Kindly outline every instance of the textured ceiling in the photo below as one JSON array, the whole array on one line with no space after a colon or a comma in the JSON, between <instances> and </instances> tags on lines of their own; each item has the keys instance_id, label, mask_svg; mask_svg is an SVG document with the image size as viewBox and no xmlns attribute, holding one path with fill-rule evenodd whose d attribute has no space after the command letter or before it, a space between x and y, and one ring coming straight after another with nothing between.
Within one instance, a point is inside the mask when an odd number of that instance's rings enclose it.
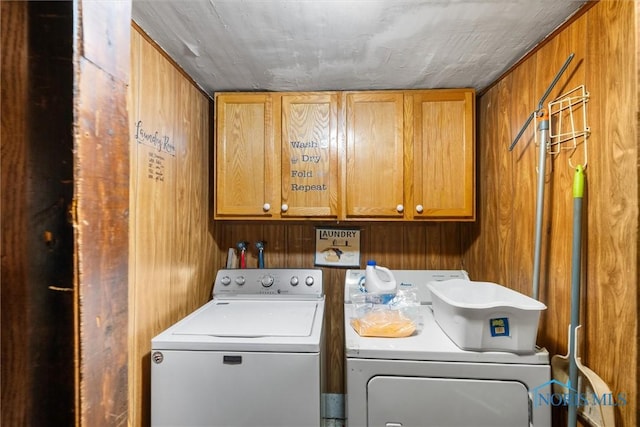
<instances>
[{"instance_id":1,"label":"textured ceiling","mask_svg":"<svg viewBox=\"0 0 640 427\"><path fill-rule=\"evenodd\" d=\"M203 90L210 94L221 91L296 91L396 89L469 87L481 90L489 85L580 8L587 0L273 0L133 0L133 20L184 69Z\"/></svg>"}]
</instances>

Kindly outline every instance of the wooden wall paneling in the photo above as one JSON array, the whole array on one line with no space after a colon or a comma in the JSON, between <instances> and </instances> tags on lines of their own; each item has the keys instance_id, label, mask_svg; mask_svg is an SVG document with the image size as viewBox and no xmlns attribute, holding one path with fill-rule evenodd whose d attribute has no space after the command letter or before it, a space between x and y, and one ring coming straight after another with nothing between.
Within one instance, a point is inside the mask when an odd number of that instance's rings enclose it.
<instances>
[{"instance_id":1,"label":"wooden wall paneling","mask_svg":"<svg viewBox=\"0 0 640 427\"><path fill-rule=\"evenodd\" d=\"M503 174L501 218L502 222L501 231L505 239L502 251L505 257L503 266L496 266L503 271L502 278L505 284L531 297L533 290L533 276L536 206L538 174L536 161L539 149L535 142L538 134L538 122L533 119L511 152L507 150L525 123L527 117L534 113L543 94L538 92L536 70L532 59L518 68L506 78L499 93L503 101L504 124L509 128L502 130L500 141L503 165L508 169Z\"/></svg>"},{"instance_id":2,"label":"wooden wall paneling","mask_svg":"<svg viewBox=\"0 0 640 427\"><path fill-rule=\"evenodd\" d=\"M500 258L505 255L502 249L504 244L502 240L503 234L500 229L501 224L500 220L505 217L500 213L502 204L508 204L511 193L505 201L505 196L501 189L501 185L505 182L505 178L502 174L504 166L501 162L505 154L504 147L505 135L502 126L504 118L504 110L508 102L504 94L510 93L509 81L498 84L498 95L491 109L493 121L486 140L487 147L483 147L485 158L482 167L487 168L482 175L487 182L484 187L483 196L487 222L483 224L481 231L487 242L484 246L485 254L492 253L497 257L495 261L485 263L486 273L486 280L502 283L504 279L504 265L509 263L509 259ZM473 276L475 280L483 280L482 277ZM509 222L506 227L512 226Z\"/></svg>"},{"instance_id":3,"label":"wooden wall paneling","mask_svg":"<svg viewBox=\"0 0 640 427\"><path fill-rule=\"evenodd\" d=\"M193 224L198 216L198 210L199 188L203 185L202 177L205 172L199 166L197 159L202 158L203 154L204 144L196 139L194 133L194 124L190 120L190 116L197 120L199 116L192 116L194 100L189 92L190 83L180 79L180 74L173 70L174 89L177 100L173 114L171 126L173 133L172 143L175 148L174 156L175 160L175 183L173 204L174 208L175 256L170 274L174 297L184 302L186 314L191 311L193 293L189 292L189 279L193 277L196 281L203 279L198 277L199 263L195 262L193 250L202 246L201 236L196 233ZM194 302L192 306L197 307L203 304L203 301ZM190 145L197 141L197 150Z\"/></svg>"},{"instance_id":4,"label":"wooden wall paneling","mask_svg":"<svg viewBox=\"0 0 640 427\"><path fill-rule=\"evenodd\" d=\"M430 238L428 240L429 231L437 227L436 223L406 223L402 228L402 237L405 256L401 260L397 268L402 269L419 269L430 268L427 260L432 253L428 251ZM416 254L414 257L409 254Z\"/></svg>"},{"instance_id":5,"label":"wooden wall paneling","mask_svg":"<svg viewBox=\"0 0 640 427\"><path fill-rule=\"evenodd\" d=\"M73 198L73 78L72 3L3 2L0 6L2 55L1 125L2 221L1 293L2 341L1 368L2 388L0 424L10 426L71 425L74 421L75 388L74 283L74 232L67 213Z\"/></svg>"},{"instance_id":6,"label":"wooden wall paneling","mask_svg":"<svg viewBox=\"0 0 640 427\"><path fill-rule=\"evenodd\" d=\"M461 255L462 247L461 224L454 222L444 222L439 225L442 241L441 248L439 252L440 258L439 269L462 269L462 259Z\"/></svg>"},{"instance_id":7,"label":"wooden wall paneling","mask_svg":"<svg viewBox=\"0 0 640 427\"><path fill-rule=\"evenodd\" d=\"M74 44L74 195L76 202L74 225L75 237L77 332L78 340L78 370L76 426L122 426L127 424L128 412L128 247L129 169L127 91L130 70L129 55L106 55L104 62L98 59L106 52L130 52L131 2L101 3L82 1L74 2L73 23L79 38Z\"/></svg>"},{"instance_id":8,"label":"wooden wall paneling","mask_svg":"<svg viewBox=\"0 0 640 427\"><path fill-rule=\"evenodd\" d=\"M361 264L365 267L367 260L375 260L377 264L392 269L398 269L402 264L402 257L407 255L404 251L404 246L402 236L402 223L383 223L373 224L368 224L362 231L361 238L367 242L366 246L367 250L361 253Z\"/></svg>"},{"instance_id":9,"label":"wooden wall paneling","mask_svg":"<svg viewBox=\"0 0 640 427\"><path fill-rule=\"evenodd\" d=\"M233 227L231 227L232 223L228 223L219 221L213 221L213 228L214 232L213 235L217 246L220 250L216 258L222 269L222 265L226 268L228 253L229 248L235 248L235 242L232 243L232 231Z\"/></svg>"},{"instance_id":10,"label":"wooden wall paneling","mask_svg":"<svg viewBox=\"0 0 640 427\"><path fill-rule=\"evenodd\" d=\"M420 237L424 238L423 251L415 250L411 244L405 244L405 249L399 253L408 258L416 258L414 261L418 263L417 269L444 270L454 269L456 270L461 269L463 264L461 247L465 244L461 232L463 225L456 222L435 222L433 223L422 223L422 231L416 231ZM403 224L403 228L407 231L412 228L413 223ZM405 236L416 238L410 233L405 232ZM421 257L415 256L425 254Z\"/></svg>"},{"instance_id":11,"label":"wooden wall paneling","mask_svg":"<svg viewBox=\"0 0 640 427\"><path fill-rule=\"evenodd\" d=\"M131 408L129 421L131 426L145 426L149 424L150 406L150 344L154 336L203 304L209 299L215 271L225 264L226 248L223 254L213 239L219 231L211 225L209 177L211 136L210 121L210 99L204 95L150 42L136 29L132 35L132 77L129 96L131 115L130 127L132 160L131 208L135 210L132 216L130 245L132 270L130 274L130 336L131 348L129 384Z\"/></svg>"},{"instance_id":12,"label":"wooden wall paneling","mask_svg":"<svg viewBox=\"0 0 640 427\"><path fill-rule=\"evenodd\" d=\"M513 235L516 231L512 209L520 197L533 198L536 192L529 193L522 191L531 185L531 176L535 176L535 169L530 169L526 162L513 163L513 159L517 157L516 151L509 152L508 148L524 121L513 126L510 108L513 104L518 105L518 101L527 96L530 82L528 82L525 88L513 86L513 79L508 78L497 87L499 100L496 104L496 115L497 121L493 125L492 134L495 138L491 143L492 147L488 153L489 160L494 163L494 167L486 173L491 176L491 183L496 186L489 191L495 195L486 194L486 198L495 197L489 205L496 207L495 218L497 222L492 229L483 231L495 234L491 250L497 252L497 263L492 263L492 281L513 287L511 272L513 268L513 251L526 250L515 246L528 245L529 239L513 241ZM524 148L534 152L536 147L528 136L532 136L535 128L535 121L528 128L518 144L520 149ZM532 212L525 211L517 214L526 217L531 216ZM528 100L528 113L532 111L533 103ZM514 169L518 169L519 177L513 180ZM531 295L530 288L525 294Z\"/></svg>"},{"instance_id":13,"label":"wooden wall paneling","mask_svg":"<svg viewBox=\"0 0 640 427\"><path fill-rule=\"evenodd\" d=\"M149 352L151 339L166 326L177 320L184 310L173 306L174 301L170 284L172 259L174 255L173 239L174 235L169 223L175 218L173 192L175 176L175 160L155 147L148 137L171 138L171 113L165 106L158 88L164 88L171 94L171 83L168 77L164 58L135 31L133 37L139 39L140 46L139 55L134 61L138 81L132 81L133 98L138 107L131 117L131 152L135 153L136 162L130 174L135 182L136 192L133 196L136 212L136 221L132 228L135 249L132 255L135 267L132 276L133 297L131 301L132 307L132 317L133 361L131 365L134 391L132 402L136 402L131 415L132 423L148 424L150 411L150 363Z\"/></svg>"},{"instance_id":14,"label":"wooden wall paneling","mask_svg":"<svg viewBox=\"0 0 640 427\"><path fill-rule=\"evenodd\" d=\"M185 296L187 313L207 302L210 297L210 289L215 273L213 262L208 261L213 258L213 243L212 236L209 232L209 194L210 190L208 185L210 137L208 129L209 100L205 97L187 80L182 77L178 70L174 70L175 79L178 83L179 95L179 109L176 113L175 134L177 165L176 197L176 228L177 264L172 272L178 292Z\"/></svg>"},{"instance_id":15,"label":"wooden wall paneling","mask_svg":"<svg viewBox=\"0 0 640 427\"><path fill-rule=\"evenodd\" d=\"M477 160L477 218L474 226L476 230L467 234L475 239L470 243L465 254L465 265L471 278L477 280L498 281L497 273L491 268L497 264L488 261L487 255L495 253L498 243L496 230L498 202L496 196L499 190L497 182L499 172L494 165L495 152L499 150L500 141L497 135L498 113L500 106L500 101L497 88L486 94L478 100L478 111ZM505 85L504 80L497 85ZM483 238L477 238L478 234Z\"/></svg>"},{"instance_id":16,"label":"wooden wall paneling","mask_svg":"<svg viewBox=\"0 0 640 427\"><path fill-rule=\"evenodd\" d=\"M2 55L1 60L2 88L0 101L2 142L1 151L2 210L1 255L1 321L2 325L1 344L1 398L0 425L26 426L30 425L30 416L37 405L30 393L33 382L29 360L29 341L24 339L24 332L29 326L29 319L24 314L29 303L29 296L26 284L28 275L28 247L25 237L28 229L26 191L9 191L6 184L11 181L16 188L24 188L28 178L26 145L28 124L28 90L29 86L28 71L28 2L1 2L0 6Z\"/></svg>"},{"instance_id":17,"label":"wooden wall paneling","mask_svg":"<svg viewBox=\"0 0 640 427\"><path fill-rule=\"evenodd\" d=\"M200 169L201 184L198 188L197 197L194 202L198 208L198 213L195 218L196 224L193 231L198 237L201 242L192 249L193 261L199 267L199 276L197 280L201 285L196 287L198 295L192 295L198 299L192 303L206 301L210 298L212 285L218 269L224 267L225 263L216 263L216 256L220 251L213 237L212 223L213 211L212 205L213 195L212 177L213 153L213 133L212 122L209 118L213 108L212 101L195 90L195 87L190 87L192 97L197 99L190 117L200 118L193 126L194 134L194 145L202 147L202 154L197 158Z\"/></svg>"},{"instance_id":18,"label":"wooden wall paneling","mask_svg":"<svg viewBox=\"0 0 640 427\"><path fill-rule=\"evenodd\" d=\"M484 210L482 207L483 199L484 171L480 167L483 162L483 149L486 145L484 142L484 135L480 130L481 126L486 120L487 111L492 104L489 100L494 92L491 91L482 97L478 97L476 101L476 123L478 124L476 128L476 194L476 222L464 224L461 229L464 231L462 245L465 248L462 253L462 263L465 270L470 274L479 272L479 267L482 263L480 257L481 253L480 246L482 240L477 237L481 228L480 224L483 220Z\"/></svg>"},{"instance_id":19,"label":"wooden wall paneling","mask_svg":"<svg viewBox=\"0 0 640 427\"><path fill-rule=\"evenodd\" d=\"M283 224L268 224L264 226L260 235L256 236L256 241L260 239L265 240L265 266L268 268L275 268L285 266L287 266L287 232L289 227ZM257 252L254 245L253 250Z\"/></svg>"},{"instance_id":20,"label":"wooden wall paneling","mask_svg":"<svg viewBox=\"0 0 640 427\"><path fill-rule=\"evenodd\" d=\"M587 275L583 312L586 318L584 331L585 343L583 354L587 364L612 386L613 390L626 392L630 399L630 406L616 408L616 422L626 426L637 425L638 409L637 403L638 381L638 263L638 129L637 125L638 87L638 65L634 59L634 48L638 43L638 22L634 22L634 2L600 2L589 14L588 26L586 82L591 95L589 106L592 134L590 139L589 162L586 172L587 181L586 214L586 255Z\"/></svg>"},{"instance_id":21,"label":"wooden wall paneling","mask_svg":"<svg viewBox=\"0 0 640 427\"><path fill-rule=\"evenodd\" d=\"M437 223L425 223L425 229L421 236L424 241L425 250L424 255L425 259L418 264L422 266L417 268L440 269L441 261L442 228L441 223Z\"/></svg>"},{"instance_id":22,"label":"wooden wall paneling","mask_svg":"<svg viewBox=\"0 0 640 427\"><path fill-rule=\"evenodd\" d=\"M145 372L139 361L141 357L138 342L136 338L136 328L138 321L135 308L137 297L136 278L137 266L136 262L137 244L136 225L138 221L138 202L137 198L138 190L138 150L130 146L130 188L129 207L130 211L129 256L129 320L128 331L130 339L129 365L129 383L128 398L131 403L129 410L129 421L140 419L143 406L149 411L149 394L142 395L141 391L145 384L149 383L148 370L143 380L141 372ZM142 38L137 31L131 30L131 44L130 59L131 63L130 78L130 84L127 100L130 118L129 123L129 135L135 135L135 118L140 116L140 87L141 65L140 57L142 53Z\"/></svg>"},{"instance_id":23,"label":"wooden wall paneling","mask_svg":"<svg viewBox=\"0 0 640 427\"><path fill-rule=\"evenodd\" d=\"M79 424L89 426L126 425L128 408L127 395L127 376L128 346L126 333L128 326L128 233L129 172L127 115L126 110L126 84L115 80L81 57L78 88L77 142L75 155L77 212L76 221L78 307L80 392L77 412ZM94 292L97 283L101 291Z\"/></svg>"},{"instance_id":24,"label":"wooden wall paneling","mask_svg":"<svg viewBox=\"0 0 640 427\"><path fill-rule=\"evenodd\" d=\"M637 122L638 100L638 69L632 53L637 43L638 26L634 19L638 2L599 2L557 34L479 98L479 221L475 224L477 240L468 244L464 258L472 277L481 271L489 281L507 277L507 285L527 294L531 283L534 238L537 147L532 143L533 129L527 132L513 153L492 151L492 140L508 146L569 54L575 52L576 56L547 102L584 82L591 96L587 105L591 135L589 139L589 163L586 170L587 186L583 209L582 323L584 328L581 354L583 361L608 383L616 399L620 394L625 400L615 408L616 424L624 426L637 426L637 403L635 398L638 388L637 336L638 224L638 137ZM566 352L570 304L573 199L570 190L574 171L567 165L569 156L566 152L548 160L541 284L541 298L548 307L542 318L538 342L547 347L552 355ZM554 410L554 425L562 425L563 412ZM503 121L508 121L508 129L496 131ZM499 243L506 247L496 245L495 229L500 230Z\"/></svg>"}]
</instances>

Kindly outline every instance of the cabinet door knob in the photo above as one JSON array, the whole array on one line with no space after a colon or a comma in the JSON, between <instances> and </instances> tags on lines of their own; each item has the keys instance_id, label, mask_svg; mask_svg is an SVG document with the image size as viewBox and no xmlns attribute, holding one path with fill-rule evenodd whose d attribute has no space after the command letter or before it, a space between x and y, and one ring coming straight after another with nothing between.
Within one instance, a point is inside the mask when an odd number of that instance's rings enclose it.
<instances>
[{"instance_id":1,"label":"cabinet door knob","mask_svg":"<svg viewBox=\"0 0 640 427\"><path fill-rule=\"evenodd\" d=\"M416 207L416 211L417 213L421 213L425 210L424 209L423 205L419 204Z\"/></svg>"},{"instance_id":2,"label":"cabinet door knob","mask_svg":"<svg viewBox=\"0 0 640 427\"><path fill-rule=\"evenodd\" d=\"M271 207L269 203L265 203L263 206L263 210L266 212L268 212L269 211Z\"/></svg>"},{"instance_id":3,"label":"cabinet door knob","mask_svg":"<svg viewBox=\"0 0 640 427\"><path fill-rule=\"evenodd\" d=\"M400 213L404 211L404 206L402 204L398 204L396 208L397 212L401 212Z\"/></svg>"},{"instance_id":4,"label":"cabinet door knob","mask_svg":"<svg viewBox=\"0 0 640 427\"><path fill-rule=\"evenodd\" d=\"M289 207L288 206L287 204L282 204L281 207L281 211L283 212L287 212Z\"/></svg>"}]
</instances>

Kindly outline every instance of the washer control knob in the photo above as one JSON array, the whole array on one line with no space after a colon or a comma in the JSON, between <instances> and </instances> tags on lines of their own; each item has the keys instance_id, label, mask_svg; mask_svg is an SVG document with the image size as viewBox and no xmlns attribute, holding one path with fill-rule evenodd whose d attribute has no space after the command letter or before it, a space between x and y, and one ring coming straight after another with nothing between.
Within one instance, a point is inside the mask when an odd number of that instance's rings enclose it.
<instances>
[{"instance_id":1,"label":"washer control knob","mask_svg":"<svg viewBox=\"0 0 640 427\"><path fill-rule=\"evenodd\" d=\"M268 275L266 276L265 276L261 279L261 283L263 287L268 287L272 286L274 282L274 278L272 276Z\"/></svg>"},{"instance_id":2,"label":"washer control knob","mask_svg":"<svg viewBox=\"0 0 640 427\"><path fill-rule=\"evenodd\" d=\"M245 284L245 277L243 276L238 276L237 278L236 276L235 283L240 286L241 286Z\"/></svg>"},{"instance_id":3,"label":"washer control knob","mask_svg":"<svg viewBox=\"0 0 640 427\"><path fill-rule=\"evenodd\" d=\"M229 276L224 276L223 278L222 276L221 282L224 286L228 286L231 282L231 280Z\"/></svg>"},{"instance_id":4,"label":"washer control knob","mask_svg":"<svg viewBox=\"0 0 640 427\"><path fill-rule=\"evenodd\" d=\"M311 276L307 276L305 280L305 284L308 286L312 286L314 283L314 278Z\"/></svg>"},{"instance_id":5,"label":"washer control knob","mask_svg":"<svg viewBox=\"0 0 640 427\"><path fill-rule=\"evenodd\" d=\"M290 280L290 284L293 286L297 286L299 284L299 280L297 276L292 276Z\"/></svg>"}]
</instances>

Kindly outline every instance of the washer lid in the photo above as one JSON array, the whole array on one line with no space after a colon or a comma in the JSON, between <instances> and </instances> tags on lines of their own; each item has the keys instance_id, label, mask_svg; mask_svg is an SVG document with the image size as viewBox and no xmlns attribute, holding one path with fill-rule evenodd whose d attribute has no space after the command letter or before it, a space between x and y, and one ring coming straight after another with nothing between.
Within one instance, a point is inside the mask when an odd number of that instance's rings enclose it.
<instances>
[{"instance_id":1,"label":"washer lid","mask_svg":"<svg viewBox=\"0 0 640 427\"><path fill-rule=\"evenodd\" d=\"M173 335L203 335L221 337L244 337L248 338L267 337L303 337L310 336L312 332L314 319L316 315L317 305L316 301L269 301L245 300L225 300L223 301L214 301L209 309L201 311L182 322L173 330Z\"/></svg>"},{"instance_id":2,"label":"washer lid","mask_svg":"<svg viewBox=\"0 0 640 427\"><path fill-rule=\"evenodd\" d=\"M229 300L215 298L159 334L152 339L152 349L157 350L216 351L247 351L316 353L320 351L323 336L324 298L315 301L307 300L302 301L284 300Z\"/></svg>"}]
</instances>

